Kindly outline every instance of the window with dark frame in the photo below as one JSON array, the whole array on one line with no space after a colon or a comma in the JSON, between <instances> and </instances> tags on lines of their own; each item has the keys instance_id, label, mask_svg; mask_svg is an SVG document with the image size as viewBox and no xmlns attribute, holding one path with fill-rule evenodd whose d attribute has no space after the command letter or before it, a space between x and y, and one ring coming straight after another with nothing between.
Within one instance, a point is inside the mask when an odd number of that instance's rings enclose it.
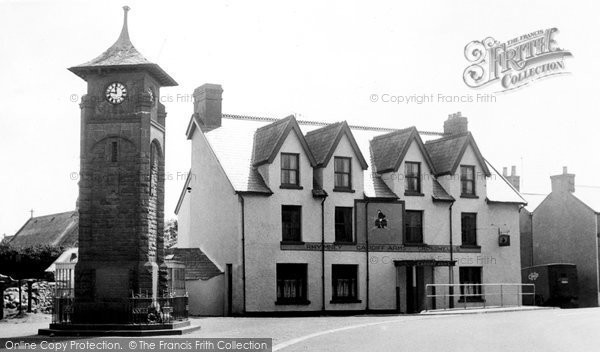
<instances>
[{"instance_id":1,"label":"window with dark frame","mask_svg":"<svg viewBox=\"0 0 600 352\"><path fill-rule=\"evenodd\" d=\"M277 303L282 304L307 304L307 264L277 264L276 266L277 288Z\"/></svg>"},{"instance_id":2,"label":"window with dark frame","mask_svg":"<svg viewBox=\"0 0 600 352\"><path fill-rule=\"evenodd\" d=\"M476 225L476 213L461 213L461 230L462 246L477 246Z\"/></svg>"},{"instance_id":3,"label":"window with dark frame","mask_svg":"<svg viewBox=\"0 0 600 352\"><path fill-rule=\"evenodd\" d=\"M297 242L301 241L301 206L286 205L282 205L282 241L287 242Z\"/></svg>"},{"instance_id":4,"label":"window with dark frame","mask_svg":"<svg viewBox=\"0 0 600 352\"><path fill-rule=\"evenodd\" d=\"M339 265L332 265L332 302L341 302L358 301L358 289L357 285L358 271L358 265L337 264Z\"/></svg>"},{"instance_id":5,"label":"window with dark frame","mask_svg":"<svg viewBox=\"0 0 600 352\"><path fill-rule=\"evenodd\" d=\"M461 296L459 302L480 302L484 300L482 293L482 267L460 267L459 270L460 290Z\"/></svg>"},{"instance_id":6,"label":"window with dark frame","mask_svg":"<svg viewBox=\"0 0 600 352\"><path fill-rule=\"evenodd\" d=\"M406 210L405 227L405 244L423 244L423 211L416 211Z\"/></svg>"},{"instance_id":7,"label":"window with dark frame","mask_svg":"<svg viewBox=\"0 0 600 352\"><path fill-rule=\"evenodd\" d=\"M461 166L460 169L461 175L460 173L461 187L461 196L475 196L475 166Z\"/></svg>"},{"instance_id":8,"label":"window with dark frame","mask_svg":"<svg viewBox=\"0 0 600 352\"><path fill-rule=\"evenodd\" d=\"M352 217L353 207L335 207L335 242L353 242L352 223Z\"/></svg>"},{"instance_id":9,"label":"window with dark frame","mask_svg":"<svg viewBox=\"0 0 600 352\"><path fill-rule=\"evenodd\" d=\"M343 190L350 190L352 186L351 183L351 158L347 157L334 157L334 189Z\"/></svg>"},{"instance_id":10,"label":"window with dark frame","mask_svg":"<svg viewBox=\"0 0 600 352\"><path fill-rule=\"evenodd\" d=\"M420 163L416 162L405 162L405 192L409 194L413 193L414 194L421 194L421 176Z\"/></svg>"},{"instance_id":11,"label":"window with dark frame","mask_svg":"<svg viewBox=\"0 0 600 352\"><path fill-rule=\"evenodd\" d=\"M290 186L295 187L299 186L299 154L289 153L281 153L281 186Z\"/></svg>"}]
</instances>

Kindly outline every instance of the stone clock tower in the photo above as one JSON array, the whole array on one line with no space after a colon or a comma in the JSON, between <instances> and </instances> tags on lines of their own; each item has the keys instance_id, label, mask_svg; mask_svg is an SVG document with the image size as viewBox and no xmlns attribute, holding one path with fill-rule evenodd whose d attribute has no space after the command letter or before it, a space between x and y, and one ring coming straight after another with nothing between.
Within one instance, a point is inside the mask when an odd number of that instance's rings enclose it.
<instances>
[{"instance_id":1,"label":"stone clock tower","mask_svg":"<svg viewBox=\"0 0 600 352\"><path fill-rule=\"evenodd\" d=\"M163 244L164 200L165 109L159 101L160 87L178 85L165 71L142 56L131 43L128 32L127 21L128 7L124 7L124 24L118 40L96 59L68 69L87 82L87 94L82 98L81 109L80 181L79 186L79 257L75 272L75 299L73 321L77 323L122 323L127 321L128 300L136 295L156 299L166 287Z\"/></svg>"}]
</instances>

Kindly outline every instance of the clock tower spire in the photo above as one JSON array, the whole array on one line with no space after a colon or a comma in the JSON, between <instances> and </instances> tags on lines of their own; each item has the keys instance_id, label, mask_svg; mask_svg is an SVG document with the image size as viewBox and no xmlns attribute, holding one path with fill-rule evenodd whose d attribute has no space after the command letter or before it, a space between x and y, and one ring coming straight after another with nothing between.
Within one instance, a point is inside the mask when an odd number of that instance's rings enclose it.
<instances>
[{"instance_id":1,"label":"clock tower spire","mask_svg":"<svg viewBox=\"0 0 600 352\"><path fill-rule=\"evenodd\" d=\"M141 295L154 300L166 293L166 269L164 262L163 228L164 224L165 107L158 99L161 87L176 86L176 82L160 66L147 60L133 45L129 37L128 24L129 7L125 6L122 30L116 42L99 56L85 63L68 69L87 82L87 93L81 100L81 126L79 204L79 258L76 266L74 323L125 323L128 318L128 298Z\"/></svg>"}]
</instances>

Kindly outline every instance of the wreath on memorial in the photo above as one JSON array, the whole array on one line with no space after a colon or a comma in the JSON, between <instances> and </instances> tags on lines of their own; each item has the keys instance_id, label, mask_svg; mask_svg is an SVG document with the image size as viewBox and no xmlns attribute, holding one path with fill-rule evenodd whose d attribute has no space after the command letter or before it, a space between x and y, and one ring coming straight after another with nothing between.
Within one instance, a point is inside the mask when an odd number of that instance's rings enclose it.
<instances>
[{"instance_id":1,"label":"wreath on memorial","mask_svg":"<svg viewBox=\"0 0 600 352\"><path fill-rule=\"evenodd\" d=\"M158 323L161 321L161 317L160 314L156 308L157 307L152 307L148 309L147 319L148 323Z\"/></svg>"}]
</instances>

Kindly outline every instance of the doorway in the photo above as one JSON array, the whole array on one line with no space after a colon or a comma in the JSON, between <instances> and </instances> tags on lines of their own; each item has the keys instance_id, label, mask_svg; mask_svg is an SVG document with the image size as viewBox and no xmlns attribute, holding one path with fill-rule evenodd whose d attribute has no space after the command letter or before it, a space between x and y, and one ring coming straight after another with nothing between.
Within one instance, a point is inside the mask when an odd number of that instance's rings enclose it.
<instances>
[{"instance_id":1,"label":"doorway","mask_svg":"<svg viewBox=\"0 0 600 352\"><path fill-rule=\"evenodd\" d=\"M413 313L417 313L425 309L425 292L424 267L420 266L405 266L406 274L406 295L407 313L411 314Z\"/></svg>"}]
</instances>

